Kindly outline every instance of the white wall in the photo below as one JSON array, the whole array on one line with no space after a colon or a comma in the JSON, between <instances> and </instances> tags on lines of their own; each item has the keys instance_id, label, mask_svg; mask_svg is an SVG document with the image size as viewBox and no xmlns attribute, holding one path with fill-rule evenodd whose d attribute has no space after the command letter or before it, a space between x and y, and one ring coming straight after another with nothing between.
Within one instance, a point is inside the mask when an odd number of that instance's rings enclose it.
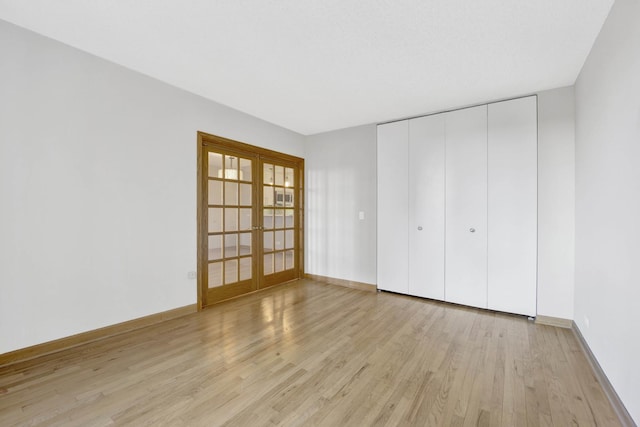
<instances>
[{"instance_id":1,"label":"white wall","mask_svg":"<svg viewBox=\"0 0 640 427\"><path fill-rule=\"evenodd\" d=\"M575 319L591 349L636 423L640 423L640 321L640 175L640 24L640 0L616 0L576 83L576 264Z\"/></svg>"},{"instance_id":2,"label":"white wall","mask_svg":"<svg viewBox=\"0 0 640 427\"><path fill-rule=\"evenodd\" d=\"M187 279L187 272L196 268L196 132L200 130L299 156L304 154L304 137L29 32L0 20L0 247L0 353L17 349L196 302L196 281Z\"/></svg>"},{"instance_id":3,"label":"white wall","mask_svg":"<svg viewBox=\"0 0 640 427\"><path fill-rule=\"evenodd\" d=\"M306 170L306 240L305 269L308 273L372 284L376 284L376 125L367 125L307 137L305 166ZM365 219L360 221L359 214L364 211Z\"/></svg>"},{"instance_id":4,"label":"white wall","mask_svg":"<svg viewBox=\"0 0 640 427\"><path fill-rule=\"evenodd\" d=\"M537 314L573 320L574 279L575 183L575 141L574 90L572 86L538 93L538 290Z\"/></svg>"}]
</instances>

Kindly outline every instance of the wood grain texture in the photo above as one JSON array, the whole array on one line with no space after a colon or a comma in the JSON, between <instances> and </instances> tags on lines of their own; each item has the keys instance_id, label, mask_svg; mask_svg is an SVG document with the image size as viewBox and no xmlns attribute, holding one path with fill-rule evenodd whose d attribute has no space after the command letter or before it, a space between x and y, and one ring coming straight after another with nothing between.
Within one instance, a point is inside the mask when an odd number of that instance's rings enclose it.
<instances>
[{"instance_id":1,"label":"wood grain texture","mask_svg":"<svg viewBox=\"0 0 640 427\"><path fill-rule=\"evenodd\" d=\"M212 306L200 312L33 360L0 368L0 425L136 425L243 426L395 426L546 425L615 426L620 425L571 330L536 324L519 317L394 294L366 292L304 279Z\"/></svg>"}]
</instances>

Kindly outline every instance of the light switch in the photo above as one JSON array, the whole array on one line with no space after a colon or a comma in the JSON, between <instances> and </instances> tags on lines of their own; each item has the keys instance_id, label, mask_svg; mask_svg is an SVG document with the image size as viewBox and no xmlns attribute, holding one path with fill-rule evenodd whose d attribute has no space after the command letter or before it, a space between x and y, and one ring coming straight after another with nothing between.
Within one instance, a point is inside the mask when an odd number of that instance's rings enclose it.
<instances>
[{"instance_id":1,"label":"light switch","mask_svg":"<svg viewBox=\"0 0 640 427\"><path fill-rule=\"evenodd\" d=\"M365 218L365 213L364 211L360 211L359 214L359 220L364 220Z\"/></svg>"}]
</instances>

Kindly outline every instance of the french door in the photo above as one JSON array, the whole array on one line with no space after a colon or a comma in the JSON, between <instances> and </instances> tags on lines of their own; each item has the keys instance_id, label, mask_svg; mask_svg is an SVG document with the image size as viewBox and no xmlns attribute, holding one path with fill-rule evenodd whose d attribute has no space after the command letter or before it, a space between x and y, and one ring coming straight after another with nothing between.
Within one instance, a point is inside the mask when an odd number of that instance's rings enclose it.
<instances>
[{"instance_id":1,"label":"french door","mask_svg":"<svg viewBox=\"0 0 640 427\"><path fill-rule=\"evenodd\" d=\"M199 161L198 233L199 237L198 254L199 306L203 307L224 300L301 277L303 237L302 229L303 163L302 159L204 133L199 133L198 144Z\"/></svg>"}]
</instances>

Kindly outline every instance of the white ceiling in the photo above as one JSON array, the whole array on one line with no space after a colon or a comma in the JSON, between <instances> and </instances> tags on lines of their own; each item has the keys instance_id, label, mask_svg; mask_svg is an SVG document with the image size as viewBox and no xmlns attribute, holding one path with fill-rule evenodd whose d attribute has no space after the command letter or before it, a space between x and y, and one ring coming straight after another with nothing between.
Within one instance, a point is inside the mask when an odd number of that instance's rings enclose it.
<instances>
[{"instance_id":1,"label":"white ceiling","mask_svg":"<svg viewBox=\"0 0 640 427\"><path fill-rule=\"evenodd\" d=\"M307 135L346 127L401 118L573 84L614 0L203 0L27 0L0 0L0 18L24 27L275 124Z\"/></svg>"}]
</instances>

